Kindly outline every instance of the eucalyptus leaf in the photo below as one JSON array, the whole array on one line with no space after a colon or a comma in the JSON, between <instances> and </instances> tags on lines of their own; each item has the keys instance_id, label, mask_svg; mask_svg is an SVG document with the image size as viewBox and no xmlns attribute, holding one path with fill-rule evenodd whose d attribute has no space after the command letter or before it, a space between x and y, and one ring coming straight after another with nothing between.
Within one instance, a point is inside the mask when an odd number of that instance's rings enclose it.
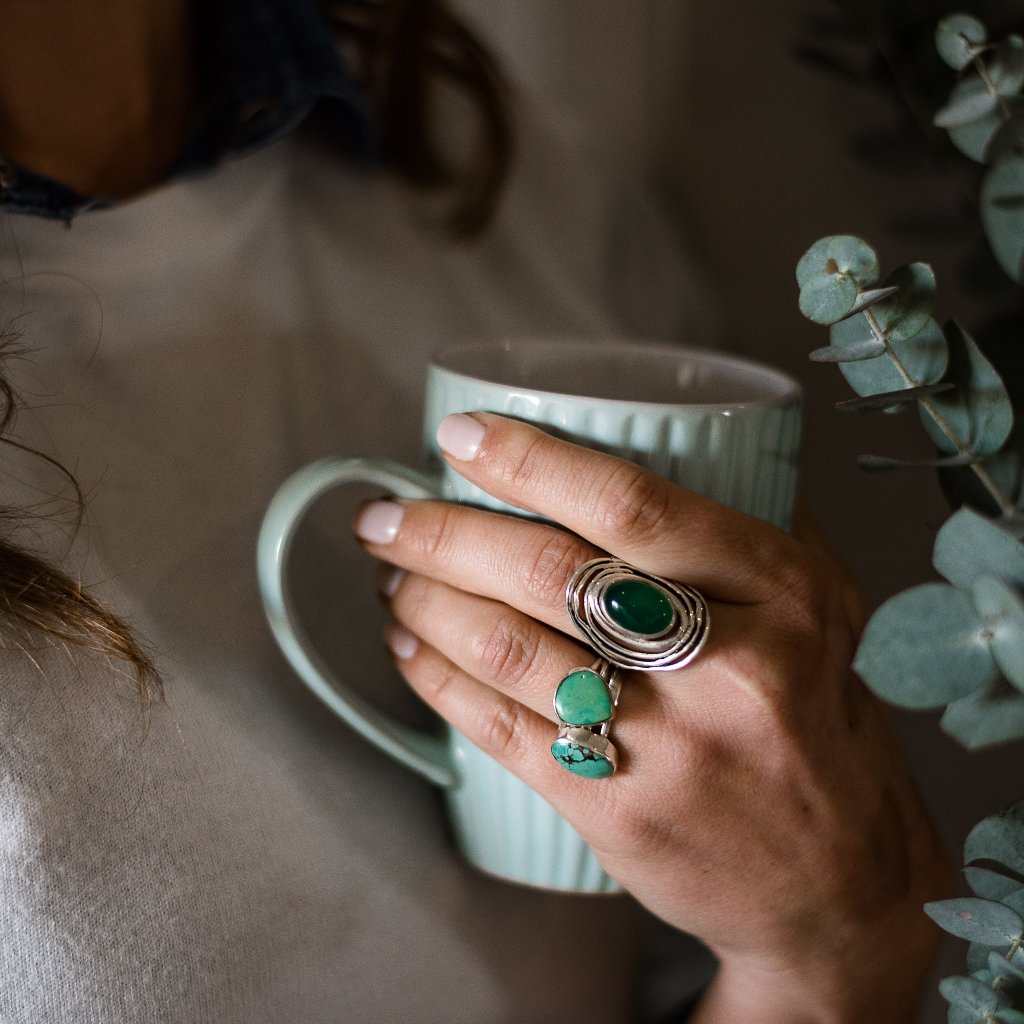
<instances>
[{"instance_id":1,"label":"eucalyptus leaf","mask_svg":"<svg viewBox=\"0 0 1024 1024\"><path fill-rule=\"evenodd\" d=\"M977 1011L971 1010L965 1007L954 1004L950 1004L948 1008L948 1013L947 1020L948 1024L991 1024L991 1015L981 1014Z\"/></svg>"},{"instance_id":2,"label":"eucalyptus leaf","mask_svg":"<svg viewBox=\"0 0 1024 1024\"><path fill-rule=\"evenodd\" d=\"M1020 689L1024 691L1024 598L1018 590L998 578L990 576L979 576L975 580L972 588L975 606L990 637L989 644L995 661L1007 679Z\"/></svg>"},{"instance_id":3,"label":"eucalyptus leaf","mask_svg":"<svg viewBox=\"0 0 1024 1024\"><path fill-rule=\"evenodd\" d=\"M827 326L839 321L848 316L855 306L858 296L857 283L850 277L837 274L821 274L811 277L801 289L799 296L799 308L806 317L816 323Z\"/></svg>"},{"instance_id":4,"label":"eucalyptus leaf","mask_svg":"<svg viewBox=\"0 0 1024 1024\"><path fill-rule=\"evenodd\" d=\"M899 289L897 285L886 285L885 287L865 290L860 293L856 302L851 312L851 315L862 311L884 300L897 293Z\"/></svg>"},{"instance_id":5,"label":"eucalyptus leaf","mask_svg":"<svg viewBox=\"0 0 1024 1024\"><path fill-rule=\"evenodd\" d=\"M949 469L971 464L973 458L968 454L960 454L955 456L942 456L926 459L903 459L874 455L860 455L857 460L859 466L867 472L877 472L915 468Z\"/></svg>"},{"instance_id":6,"label":"eucalyptus leaf","mask_svg":"<svg viewBox=\"0 0 1024 1024\"><path fill-rule=\"evenodd\" d=\"M938 425L926 406L921 407L921 417L927 432L939 449L951 454L966 449L976 455L992 454L999 450L1009 437L1014 423L1013 407L1002 379L971 337L954 320L946 326L945 334L949 343L950 361L947 377L957 385L954 392L933 396L928 403L946 423L960 443L954 443Z\"/></svg>"},{"instance_id":7,"label":"eucalyptus leaf","mask_svg":"<svg viewBox=\"0 0 1024 1024\"><path fill-rule=\"evenodd\" d=\"M926 903L924 907L925 913L947 932L970 941L984 943L991 946L1007 945L1015 941L1024 934L1024 918L1014 910L1000 902L974 897L967 897Z\"/></svg>"},{"instance_id":8,"label":"eucalyptus leaf","mask_svg":"<svg viewBox=\"0 0 1024 1024\"><path fill-rule=\"evenodd\" d=\"M995 1019L1000 1024L1024 1024L1024 1011L1011 1007L1007 1007L996 1012Z\"/></svg>"},{"instance_id":9,"label":"eucalyptus leaf","mask_svg":"<svg viewBox=\"0 0 1024 1024\"><path fill-rule=\"evenodd\" d=\"M898 342L890 342L889 348L910 376L909 382L903 377L889 353L858 362L840 362L840 370L857 395L866 396L934 383L943 378L948 362L948 346L941 329L933 319L927 325L910 339ZM863 343L875 336L864 315L840 322L831 328L832 345L841 346Z\"/></svg>"},{"instance_id":10,"label":"eucalyptus leaf","mask_svg":"<svg viewBox=\"0 0 1024 1024\"><path fill-rule=\"evenodd\" d=\"M965 841L964 858L967 863L978 861L993 861L1006 867L1020 875L1024 875L1024 802L1019 802L998 813L987 817L973 827Z\"/></svg>"},{"instance_id":11,"label":"eucalyptus leaf","mask_svg":"<svg viewBox=\"0 0 1024 1024\"><path fill-rule=\"evenodd\" d=\"M939 991L950 1003L981 1014L992 1013L1006 1006L1007 1001L982 981L972 977L954 976L940 980Z\"/></svg>"},{"instance_id":12,"label":"eucalyptus leaf","mask_svg":"<svg viewBox=\"0 0 1024 1024\"><path fill-rule=\"evenodd\" d=\"M988 957L988 969L995 977L1008 979L1018 984L1024 983L1024 969L1008 960L993 950Z\"/></svg>"},{"instance_id":13,"label":"eucalyptus leaf","mask_svg":"<svg viewBox=\"0 0 1024 1024\"><path fill-rule=\"evenodd\" d=\"M936 298L936 279L931 266L922 262L915 262L898 268L890 275L885 284L886 288L895 288L896 292L889 298L876 304L871 311L890 343L898 343L914 337L929 323Z\"/></svg>"},{"instance_id":14,"label":"eucalyptus leaf","mask_svg":"<svg viewBox=\"0 0 1024 1024\"><path fill-rule=\"evenodd\" d=\"M973 893L981 898L1000 901L1022 889L1022 882L1018 879L1009 877L991 869L973 866L963 868L965 878Z\"/></svg>"},{"instance_id":15,"label":"eucalyptus leaf","mask_svg":"<svg viewBox=\"0 0 1024 1024\"><path fill-rule=\"evenodd\" d=\"M1006 499L1019 505L1024 505L1024 459L1021 452L1014 447L1007 446L995 454L977 460L987 476ZM940 481L946 499L954 509L967 504L991 516L1000 515L1000 509L992 496L974 473L965 469L942 471ZM1003 519L1004 526L1009 526L1008 522Z\"/></svg>"},{"instance_id":16,"label":"eucalyptus leaf","mask_svg":"<svg viewBox=\"0 0 1024 1024\"><path fill-rule=\"evenodd\" d=\"M967 14L957 13L946 16L938 22L935 33L936 48L942 60L955 69L960 70L970 63L977 52L987 42L987 32L985 26L976 18Z\"/></svg>"},{"instance_id":17,"label":"eucalyptus leaf","mask_svg":"<svg viewBox=\"0 0 1024 1024\"><path fill-rule=\"evenodd\" d=\"M981 943L970 943L967 953L966 960L966 967L972 974L987 966L987 959L991 951L991 947Z\"/></svg>"},{"instance_id":18,"label":"eucalyptus leaf","mask_svg":"<svg viewBox=\"0 0 1024 1024\"><path fill-rule=\"evenodd\" d=\"M975 750L1024 737L1024 696L1000 675L987 689L948 704L940 723L944 731L955 738L967 749Z\"/></svg>"},{"instance_id":19,"label":"eucalyptus leaf","mask_svg":"<svg viewBox=\"0 0 1024 1024\"><path fill-rule=\"evenodd\" d=\"M977 163L985 163L990 159L989 153L994 139L1005 122L1000 110L995 109L981 118L964 125L953 126L948 129L949 139L961 153Z\"/></svg>"},{"instance_id":20,"label":"eucalyptus leaf","mask_svg":"<svg viewBox=\"0 0 1024 1024\"><path fill-rule=\"evenodd\" d=\"M835 406L837 411L852 413L861 413L880 410L891 411L903 406L915 403L921 398L951 390L956 386L951 382L940 382L933 384L838 402Z\"/></svg>"},{"instance_id":21,"label":"eucalyptus leaf","mask_svg":"<svg viewBox=\"0 0 1024 1024\"><path fill-rule=\"evenodd\" d=\"M956 84L951 91L949 101L933 116L933 123L936 127L948 129L969 124L981 120L997 109L998 98L976 74Z\"/></svg>"},{"instance_id":22,"label":"eucalyptus leaf","mask_svg":"<svg viewBox=\"0 0 1024 1024\"><path fill-rule=\"evenodd\" d=\"M1010 119L1002 123L990 143L986 155L987 162L994 164L1015 156L1024 157L1024 99L1017 97L1007 100L1007 105L1011 111Z\"/></svg>"},{"instance_id":23,"label":"eucalyptus leaf","mask_svg":"<svg viewBox=\"0 0 1024 1024\"><path fill-rule=\"evenodd\" d=\"M1001 267L1014 281L1021 282L1021 259L1024 252L1024 157L1016 154L1002 159L991 167L982 182L980 198L981 219L992 250Z\"/></svg>"},{"instance_id":24,"label":"eucalyptus leaf","mask_svg":"<svg viewBox=\"0 0 1024 1024\"><path fill-rule=\"evenodd\" d=\"M874 613L865 630L854 661L854 668L874 692L890 702L909 708L933 708L964 697L987 685L996 675L996 666L983 633L983 626L969 595L946 584L928 583L910 589L889 599Z\"/></svg>"},{"instance_id":25,"label":"eucalyptus leaf","mask_svg":"<svg viewBox=\"0 0 1024 1024\"><path fill-rule=\"evenodd\" d=\"M1002 97L1016 96L1024 85L1024 42L1019 35L1009 35L1000 46L988 66L989 75L996 92Z\"/></svg>"},{"instance_id":26,"label":"eucalyptus leaf","mask_svg":"<svg viewBox=\"0 0 1024 1024\"><path fill-rule=\"evenodd\" d=\"M850 235L834 235L821 238L809 248L799 261L796 272L797 280L801 288L813 277L823 274L839 274L849 276L864 289L876 284L880 272L877 256L872 248L861 239Z\"/></svg>"},{"instance_id":27,"label":"eucalyptus leaf","mask_svg":"<svg viewBox=\"0 0 1024 1024\"><path fill-rule=\"evenodd\" d=\"M837 362L858 361L875 357L886 352L886 345L882 342L872 337L861 342L843 346L832 345L812 351L809 358L815 362Z\"/></svg>"},{"instance_id":28,"label":"eucalyptus leaf","mask_svg":"<svg viewBox=\"0 0 1024 1024\"><path fill-rule=\"evenodd\" d=\"M952 585L969 591L978 575L995 576L1015 585L1024 587L1024 544L996 522L965 507L952 515L939 530L933 551L933 565Z\"/></svg>"}]
</instances>

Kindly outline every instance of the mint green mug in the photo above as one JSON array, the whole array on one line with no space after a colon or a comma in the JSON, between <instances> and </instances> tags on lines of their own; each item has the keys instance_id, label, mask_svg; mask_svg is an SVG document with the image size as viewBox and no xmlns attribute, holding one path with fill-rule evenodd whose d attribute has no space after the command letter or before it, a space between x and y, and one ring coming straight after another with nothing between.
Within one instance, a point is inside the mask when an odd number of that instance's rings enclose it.
<instances>
[{"instance_id":1,"label":"mint green mug","mask_svg":"<svg viewBox=\"0 0 1024 1024\"><path fill-rule=\"evenodd\" d=\"M618 888L574 829L539 795L449 727L442 736L420 732L385 715L347 685L322 659L295 616L287 585L288 552L298 523L319 497L342 483L375 484L401 498L439 498L523 515L467 482L445 464L435 439L437 424L451 412L491 411L555 428L562 437L630 459L682 485L788 530L792 514L801 423L801 392L795 381L775 369L720 353L647 342L580 340L515 340L455 347L436 355L428 370L424 430L425 471L367 456L333 456L302 468L285 482L267 509L258 544L258 574L265 611L278 645L303 681L332 710L363 737L412 770L444 788L457 842L466 858L482 870L511 881L562 891L611 892Z\"/></svg>"}]
</instances>

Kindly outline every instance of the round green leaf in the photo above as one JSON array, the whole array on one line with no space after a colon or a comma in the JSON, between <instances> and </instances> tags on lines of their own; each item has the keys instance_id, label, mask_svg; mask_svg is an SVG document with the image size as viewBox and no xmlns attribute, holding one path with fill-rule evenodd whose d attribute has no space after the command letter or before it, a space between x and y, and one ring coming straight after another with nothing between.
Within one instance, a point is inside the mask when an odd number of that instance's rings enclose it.
<instances>
[{"instance_id":1,"label":"round green leaf","mask_svg":"<svg viewBox=\"0 0 1024 1024\"><path fill-rule=\"evenodd\" d=\"M990 147L994 138L1003 125L1004 121L1000 111L996 109L983 117L967 124L949 127L948 132L950 140L959 151L970 159L981 164L987 162Z\"/></svg>"},{"instance_id":2,"label":"round green leaf","mask_svg":"<svg viewBox=\"0 0 1024 1024\"><path fill-rule=\"evenodd\" d=\"M996 744L1024 737L1024 696L999 675L990 687L949 704L941 718L941 728L970 750L976 750Z\"/></svg>"},{"instance_id":3,"label":"round green leaf","mask_svg":"<svg viewBox=\"0 0 1024 1024\"><path fill-rule=\"evenodd\" d=\"M995 576L1017 586L1024 586L1024 544L996 522L965 507L952 515L939 530L933 552L933 565L953 586L969 591L978 575Z\"/></svg>"},{"instance_id":4,"label":"round green leaf","mask_svg":"<svg viewBox=\"0 0 1024 1024\"><path fill-rule=\"evenodd\" d=\"M850 277L863 288L869 287L877 281L879 274L878 260L874 250L858 237L847 235L832 235L818 240L802 256L797 266L796 277L801 290L813 278L823 274L832 275L838 274Z\"/></svg>"},{"instance_id":5,"label":"round green leaf","mask_svg":"<svg viewBox=\"0 0 1024 1024\"><path fill-rule=\"evenodd\" d=\"M947 129L974 123L990 115L998 106L998 98L977 75L973 75L957 83L951 91L949 101L933 116L933 124L937 127Z\"/></svg>"},{"instance_id":6,"label":"round green leaf","mask_svg":"<svg viewBox=\"0 0 1024 1024\"><path fill-rule=\"evenodd\" d=\"M851 277L833 274L820 274L810 278L801 288L799 298L799 308L806 317L816 323L828 326L846 317L855 306L858 295L858 288L856 283Z\"/></svg>"},{"instance_id":7,"label":"round green leaf","mask_svg":"<svg viewBox=\"0 0 1024 1024\"><path fill-rule=\"evenodd\" d=\"M981 190L981 219L992 250L1001 267L1015 281L1021 282L1021 259L1024 252L1024 157L1013 155L1004 158L992 166L983 180Z\"/></svg>"},{"instance_id":8,"label":"round green leaf","mask_svg":"<svg viewBox=\"0 0 1024 1024\"><path fill-rule=\"evenodd\" d=\"M996 1012L995 1019L1001 1024L1024 1024L1024 1011L1011 1007L1007 1007Z\"/></svg>"},{"instance_id":9,"label":"round green leaf","mask_svg":"<svg viewBox=\"0 0 1024 1024\"><path fill-rule=\"evenodd\" d=\"M925 913L947 932L973 942L980 942L990 946L1008 946L1024 933L1024 918L1013 909L1000 902L973 897L968 897L927 903L924 907Z\"/></svg>"},{"instance_id":10,"label":"round green leaf","mask_svg":"<svg viewBox=\"0 0 1024 1024\"><path fill-rule=\"evenodd\" d=\"M810 355L810 360L816 362L837 362L858 361L876 357L886 352L886 345L873 337L863 340L862 342L844 346L836 346L832 345L814 350Z\"/></svg>"},{"instance_id":11,"label":"round green leaf","mask_svg":"<svg viewBox=\"0 0 1024 1024\"><path fill-rule=\"evenodd\" d=\"M964 862L993 861L1020 875L1024 875L1024 802L1019 802L998 813L985 818L972 829L964 843ZM1024 898L1024 890L1019 894Z\"/></svg>"},{"instance_id":12,"label":"round green leaf","mask_svg":"<svg viewBox=\"0 0 1024 1024\"><path fill-rule=\"evenodd\" d=\"M991 1024L991 1019L990 1015L983 1015L975 1011L951 1003L948 1008L947 1024Z\"/></svg>"},{"instance_id":13,"label":"round green leaf","mask_svg":"<svg viewBox=\"0 0 1024 1024\"><path fill-rule=\"evenodd\" d=\"M998 48L994 57L989 64L989 74L993 85L1000 96L1006 97L1018 95L1024 83L1024 42L1019 35L1010 35Z\"/></svg>"},{"instance_id":14,"label":"round green leaf","mask_svg":"<svg viewBox=\"0 0 1024 1024\"><path fill-rule=\"evenodd\" d=\"M874 306L873 313L890 343L898 343L910 339L920 332L929 322L936 298L936 278L929 264L916 262L899 268L890 275L885 284L898 290L894 295Z\"/></svg>"},{"instance_id":15,"label":"round green leaf","mask_svg":"<svg viewBox=\"0 0 1024 1024\"><path fill-rule=\"evenodd\" d=\"M996 667L983 632L983 626L969 595L946 584L930 583L915 587L888 600L873 615L866 628L854 660L854 668L874 692L892 703L909 708L933 708L964 697L983 687L996 676Z\"/></svg>"},{"instance_id":16,"label":"round green leaf","mask_svg":"<svg viewBox=\"0 0 1024 1024\"><path fill-rule=\"evenodd\" d=\"M968 866L963 869L966 881L975 895L985 899L1000 901L1024 888L1019 880L1011 878L990 869Z\"/></svg>"},{"instance_id":17,"label":"round green leaf","mask_svg":"<svg viewBox=\"0 0 1024 1024\"><path fill-rule=\"evenodd\" d=\"M1024 101L1018 96L1007 101L1012 113L1011 118L1001 125L994 136L986 153L986 161L993 164L1015 156L1024 157Z\"/></svg>"},{"instance_id":18,"label":"round green leaf","mask_svg":"<svg viewBox=\"0 0 1024 1024\"><path fill-rule=\"evenodd\" d=\"M935 35L935 44L940 57L951 67L959 71L970 63L980 48L984 46L987 39L987 33L984 25L976 18L967 14L957 13L942 18L937 25Z\"/></svg>"},{"instance_id":19,"label":"round green leaf","mask_svg":"<svg viewBox=\"0 0 1024 1024\"><path fill-rule=\"evenodd\" d=\"M957 445L940 429L931 415L922 406L921 417L929 436L940 450L953 454L964 448L975 455L989 455L999 450L1008 438L1013 427L1014 413L1008 394L1001 378L970 336L953 321L946 328L946 336L949 343L950 363L947 378L957 385L956 389L931 397L930 402L962 444Z\"/></svg>"},{"instance_id":20,"label":"round green leaf","mask_svg":"<svg viewBox=\"0 0 1024 1024\"><path fill-rule=\"evenodd\" d=\"M1024 598L1019 591L1001 579L990 576L978 576L972 587L975 606L990 637L989 642L994 659L1005 676L1018 688L1024 690Z\"/></svg>"},{"instance_id":21,"label":"round green leaf","mask_svg":"<svg viewBox=\"0 0 1024 1024\"><path fill-rule=\"evenodd\" d=\"M859 362L840 363L840 369L855 393L865 396L933 383L941 379L946 369L948 357L948 346L941 329L934 320L929 320L926 326L911 338L900 342L890 342L890 350L900 361L912 378L909 382L905 380L888 353ZM865 316L861 315L844 321L831 327L831 343L837 347L864 343L875 336Z\"/></svg>"},{"instance_id":22,"label":"round green leaf","mask_svg":"<svg viewBox=\"0 0 1024 1024\"><path fill-rule=\"evenodd\" d=\"M946 1000L953 1004L980 1014L992 1013L1006 1005L1006 1000L982 981L972 977L954 976L940 980L939 990Z\"/></svg>"}]
</instances>

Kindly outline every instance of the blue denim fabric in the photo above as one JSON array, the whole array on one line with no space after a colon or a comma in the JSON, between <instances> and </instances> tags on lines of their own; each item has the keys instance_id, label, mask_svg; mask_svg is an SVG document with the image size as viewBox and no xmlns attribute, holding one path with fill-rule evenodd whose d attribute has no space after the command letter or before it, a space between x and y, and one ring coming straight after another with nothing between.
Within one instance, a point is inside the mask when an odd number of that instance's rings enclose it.
<instances>
[{"instance_id":1,"label":"blue denim fabric","mask_svg":"<svg viewBox=\"0 0 1024 1024\"><path fill-rule=\"evenodd\" d=\"M295 128L315 111L321 131L342 151L357 159L372 160L376 153L376 134L368 103L343 62L332 31L313 0L208 0L196 5L202 100L196 123L181 153L167 171L167 179L208 171L225 159L243 155L271 143ZM114 205L110 198L80 196L67 186L0 158L0 206L7 211L67 220L87 210Z\"/></svg>"}]
</instances>

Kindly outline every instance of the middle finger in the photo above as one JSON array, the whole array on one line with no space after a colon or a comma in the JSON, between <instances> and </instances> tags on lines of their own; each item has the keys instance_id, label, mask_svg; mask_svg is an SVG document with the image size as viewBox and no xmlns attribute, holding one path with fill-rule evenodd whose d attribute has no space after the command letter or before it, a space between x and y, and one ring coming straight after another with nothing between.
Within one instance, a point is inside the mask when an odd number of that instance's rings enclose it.
<instances>
[{"instance_id":1,"label":"middle finger","mask_svg":"<svg viewBox=\"0 0 1024 1024\"><path fill-rule=\"evenodd\" d=\"M554 526L444 502L383 500L364 505L354 522L356 533L373 556L417 574L428 576L458 589L510 605L522 613L570 635L575 635L566 609L565 592L570 577L581 564L605 553L582 539Z\"/></svg>"}]
</instances>

